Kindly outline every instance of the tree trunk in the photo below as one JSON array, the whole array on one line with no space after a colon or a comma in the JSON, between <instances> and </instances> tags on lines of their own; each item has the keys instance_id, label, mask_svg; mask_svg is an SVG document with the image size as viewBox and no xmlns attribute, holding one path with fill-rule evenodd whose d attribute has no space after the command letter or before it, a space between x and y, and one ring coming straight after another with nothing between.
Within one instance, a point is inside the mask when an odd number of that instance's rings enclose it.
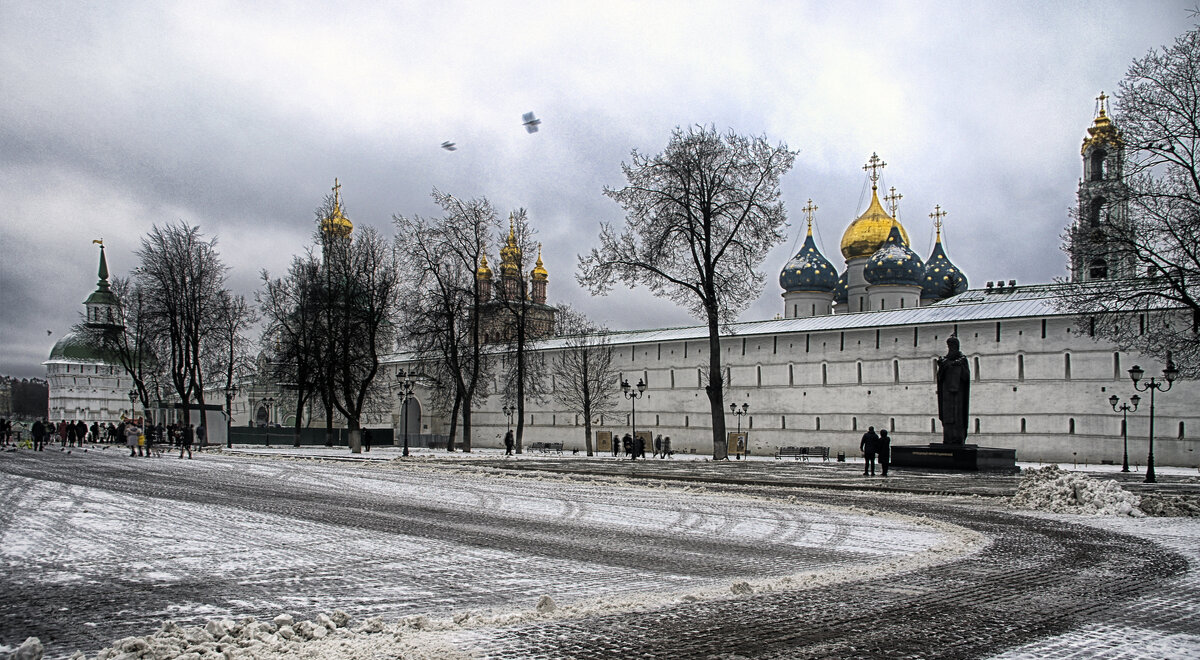
<instances>
[{"instance_id":1,"label":"tree trunk","mask_svg":"<svg viewBox=\"0 0 1200 660\"><path fill-rule=\"evenodd\" d=\"M461 393L456 391L456 395L450 420L449 432L447 438L447 452L454 452L455 435L457 428L459 411L461 406L462 398Z\"/></svg>"},{"instance_id":2,"label":"tree trunk","mask_svg":"<svg viewBox=\"0 0 1200 660\"><path fill-rule=\"evenodd\" d=\"M360 421L352 418L347 420L348 426L348 443L352 454L362 453Z\"/></svg>"},{"instance_id":3,"label":"tree trunk","mask_svg":"<svg viewBox=\"0 0 1200 660\"><path fill-rule=\"evenodd\" d=\"M710 311L708 316L709 336L709 383L706 388L710 406L713 430L713 460L727 460L728 454L723 399L724 374L721 369L721 349L719 331L719 324L715 313Z\"/></svg>"}]
</instances>

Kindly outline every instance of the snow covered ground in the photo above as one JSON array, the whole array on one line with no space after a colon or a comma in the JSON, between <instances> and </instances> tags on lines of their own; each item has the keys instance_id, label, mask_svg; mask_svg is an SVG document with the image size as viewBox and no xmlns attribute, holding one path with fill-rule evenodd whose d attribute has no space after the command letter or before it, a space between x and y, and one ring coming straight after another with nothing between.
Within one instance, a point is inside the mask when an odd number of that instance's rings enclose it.
<instances>
[{"instance_id":1,"label":"snow covered ground","mask_svg":"<svg viewBox=\"0 0 1200 660\"><path fill-rule=\"evenodd\" d=\"M47 477L5 474L0 500L0 565L21 593L78 595L43 636L49 658L68 657L79 648L91 657L229 658L471 658L473 645L499 628L529 626L860 582L866 565L875 577L916 571L974 554L989 541L976 531L926 518L888 514L847 503L843 506L666 483L658 486L624 478L509 475L472 463L501 454L489 449L444 460L445 452L416 449L412 460L391 463L400 450L388 447L350 458L345 449L242 448L237 456L205 455L194 461L132 459L108 450L75 457L70 469L100 475L93 481L52 477L63 466L46 464ZM1181 633L1171 619L1200 614L1200 519L1163 519L1028 513L1031 517L1076 522L1152 540L1186 556L1192 568L1161 591L1124 605L1120 615L1018 647L996 658L1116 657L1141 658L1200 658L1200 634ZM285 502L245 507L235 493L260 493L264 487ZM236 497L227 501L187 491L209 480ZM952 497L955 505L1008 510L1002 502ZM332 461L264 460L263 455L281 458L294 451ZM0 654L23 642L0 629ZM18 595L0 595L0 610L23 607ZM378 502L414 503L411 514L389 509ZM145 489L118 486L119 479L145 480ZM319 511L346 502L345 508L325 517ZM673 461L704 461L705 457L679 454ZM549 458L527 453L523 461Z\"/></svg>"}]
</instances>

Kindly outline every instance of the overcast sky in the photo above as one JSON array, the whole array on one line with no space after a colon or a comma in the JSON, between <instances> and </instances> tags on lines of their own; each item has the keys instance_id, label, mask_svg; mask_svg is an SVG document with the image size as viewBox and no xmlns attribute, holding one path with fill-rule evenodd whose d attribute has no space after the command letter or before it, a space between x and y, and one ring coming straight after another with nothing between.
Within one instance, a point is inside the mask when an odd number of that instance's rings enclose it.
<instances>
[{"instance_id":1,"label":"overcast sky","mask_svg":"<svg viewBox=\"0 0 1200 660\"><path fill-rule=\"evenodd\" d=\"M819 247L841 270L840 235L870 200L863 165L874 151L888 164L881 184L903 193L899 214L919 254L927 256L934 238L929 215L936 203L946 209L946 249L974 286L1000 278L1035 284L1067 274L1059 243L1081 172L1079 148L1100 90L1113 91L1132 59L1174 40L1190 23L1192 0L1164 2L558 2L364 3L78 2L4 0L0 13L0 374L43 377L50 348L78 320L84 299L95 289L98 252L91 239L104 238L113 275L128 274L141 236L155 223L186 221L217 237L235 290L252 296L262 268L278 273L311 241L314 210L338 176L351 221L392 233L391 215L435 214L429 194L434 187L461 197L487 196L502 213L525 206L544 248L551 303L569 302L614 329L692 325L687 313L640 290L593 299L575 283L576 256L594 245L601 221L620 223L623 214L601 189L623 184L620 165L634 148L650 154L662 152L673 126L701 123L783 142L800 153L782 185L792 227L787 241L764 262L768 285L741 319L773 318L782 308L777 273L802 240L804 202L814 199ZM532 136L520 125L527 110L544 121ZM446 139L458 143L454 153L438 147Z\"/></svg>"}]
</instances>

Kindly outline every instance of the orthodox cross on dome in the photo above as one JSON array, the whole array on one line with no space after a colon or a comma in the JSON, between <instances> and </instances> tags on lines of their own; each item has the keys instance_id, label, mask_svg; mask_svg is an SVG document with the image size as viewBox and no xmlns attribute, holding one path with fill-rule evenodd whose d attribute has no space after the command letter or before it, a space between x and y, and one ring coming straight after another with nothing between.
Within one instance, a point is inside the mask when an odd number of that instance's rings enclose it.
<instances>
[{"instance_id":1,"label":"orthodox cross on dome","mask_svg":"<svg viewBox=\"0 0 1200 660\"><path fill-rule=\"evenodd\" d=\"M889 214L895 219L897 218L898 202L902 199L903 195L896 192L894 185L890 190L889 194L884 197L889 206Z\"/></svg>"},{"instance_id":2,"label":"orthodox cross on dome","mask_svg":"<svg viewBox=\"0 0 1200 660\"><path fill-rule=\"evenodd\" d=\"M870 170L869 176L872 182L872 188L876 190L876 184L880 176L878 171L888 165L880 159L874 151L867 165L862 166L864 171Z\"/></svg>"},{"instance_id":3,"label":"orthodox cross on dome","mask_svg":"<svg viewBox=\"0 0 1200 660\"><path fill-rule=\"evenodd\" d=\"M941 209L940 205L935 205L935 211L928 216L934 220L934 222L937 234L937 240L940 241L941 237L941 229L943 225L943 219L948 213Z\"/></svg>"},{"instance_id":4,"label":"orthodox cross on dome","mask_svg":"<svg viewBox=\"0 0 1200 660\"><path fill-rule=\"evenodd\" d=\"M1096 99L1097 103L1097 116L1101 117L1106 116L1107 106L1106 102L1109 97L1102 91Z\"/></svg>"},{"instance_id":5,"label":"orthodox cross on dome","mask_svg":"<svg viewBox=\"0 0 1200 660\"><path fill-rule=\"evenodd\" d=\"M814 212L819 209L813 202L811 198L809 198L806 206L801 209L805 214L808 227L808 233L810 236L812 232L813 216Z\"/></svg>"},{"instance_id":6,"label":"orthodox cross on dome","mask_svg":"<svg viewBox=\"0 0 1200 660\"><path fill-rule=\"evenodd\" d=\"M340 192L341 184L335 176L335 184L331 190L335 193L335 206L340 208Z\"/></svg>"}]
</instances>

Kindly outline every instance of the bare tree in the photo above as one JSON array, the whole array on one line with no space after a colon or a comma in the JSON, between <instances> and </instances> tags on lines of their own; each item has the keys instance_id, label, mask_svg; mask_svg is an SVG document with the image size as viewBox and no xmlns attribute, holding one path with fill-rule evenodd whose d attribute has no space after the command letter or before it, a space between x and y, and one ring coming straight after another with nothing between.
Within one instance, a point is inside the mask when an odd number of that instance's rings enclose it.
<instances>
[{"instance_id":1,"label":"bare tree","mask_svg":"<svg viewBox=\"0 0 1200 660\"><path fill-rule=\"evenodd\" d=\"M625 228L619 232L608 224L601 225L600 246L579 259L578 281L596 293L606 294L615 282L646 285L652 293L682 305L707 324L709 335L709 373L721 373L720 326L734 320L760 292L765 276L757 269L771 248L784 240L785 212L779 189L779 178L791 168L796 155L783 144L770 146L765 137L747 138L731 132L721 136L714 128L698 126L685 130L676 128L664 153L649 158L634 150L630 162L621 165L629 185L619 189L606 188L604 192L626 211ZM722 383L718 378L706 384L712 422L714 459L727 458Z\"/></svg>"},{"instance_id":2,"label":"bare tree","mask_svg":"<svg viewBox=\"0 0 1200 660\"><path fill-rule=\"evenodd\" d=\"M1170 45L1134 61L1119 86L1116 125L1128 154L1126 199L1116 200L1128 209L1125 222L1075 223L1087 230L1069 230L1063 234L1063 249L1073 256L1099 246L1111 260L1135 264L1137 277L1103 283L1091 283L1064 288L1063 307L1080 315L1080 323L1087 331L1165 361L1169 352L1183 375L1200 377L1200 149L1200 28L1194 27Z\"/></svg>"},{"instance_id":3,"label":"bare tree","mask_svg":"<svg viewBox=\"0 0 1200 660\"><path fill-rule=\"evenodd\" d=\"M574 309L564 306L559 308L556 323L563 346L553 354L550 370L555 382L553 390L554 398L569 410L579 413L584 421L585 447L587 456L593 456L592 424L599 421L602 415L616 407L617 373L613 366L613 348L608 341L607 333Z\"/></svg>"},{"instance_id":4,"label":"bare tree","mask_svg":"<svg viewBox=\"0 0 1200 660\"><path fill-rule=\"evenodd\" d=\"M255 297L266 320L263 336L276 377L294 386L296 395L296 413L293 427L294 445L299 445L305 410L321 384L322 365L321 361L323 296L320 262L311 252L301 257L295 257L285 278L272 279L267 271L262 271L263 288Z\"/></svg>"},{"instance_id":5,"label":"bare tree","mask_svg":"<svg viewBox=\"0 0 1200 660\"><path fill-rule=\"evenodd\" d=\"M215 239L205 240L199 228L181 222L173 225L154 226L142 240L137 254L142 264L136 272L136 286L141 289L145 298L145 313L150 332L162 338L165 356L164 365L168 382L181 404L185 421L189 418L192 402L204 411L205 349L213 345L206 340L215 329L215 319L219 318L227 267L220 259Z\"/></svg>"},{"instance_id":6,"label":"bare tree","mask_svg":"<svg viewBox=\"0 0 1200 660\"><path fill-rule=\"evenodd\" d=\"M85 319L75 325L73 331L87 337L95 345L101 346L106 353L114 358L130 378L144 409L150 409L151 395L157 395L164 382L164 375L159 354L163 347L159 336L151 327L145 292L134 280L117 277L112 279L111 290L119 304L119 317L102 323Z\"/></svg>"},{"instance_id":7,"label":"bare tree","mask_svg":"<svg viewBox=\"0 0 1200 660\"><path fill-rule=\"evenodd\" d=\"M407 257L404 280L411 291L405 302L405 343L423 362L432 381L448 385L439 396L452 406L449 450L453 450L457 422L461 415L463 452L471 452L473 408L487 377L487 357L483 347L482 309L489 296L489 284L476 275L487 253L490 233L496 225L496 214L486 197L464 201L435 189L431 196L443 210L443 217L435 219L394 215L399 251Z\"/></svg>"},{"instance_id":8,"label":"bare tree","mask_svg":"<svg viewBox=\"0 0 1200 660\"><path fill-rule=\"evenodd\" d=\"M259 320L243 296L224 290L218 291L212 331L206 338L207 345L204 352L210 361L206 368L206 372L213 375L213 381L220 375L225 401L227 446L231 446L232 439L228 435L231 416L231 405L234 385L243 375L253 371L253 357L251 353L251 343L245 335L246 331Z\"/></svg>"}]
</instances>

